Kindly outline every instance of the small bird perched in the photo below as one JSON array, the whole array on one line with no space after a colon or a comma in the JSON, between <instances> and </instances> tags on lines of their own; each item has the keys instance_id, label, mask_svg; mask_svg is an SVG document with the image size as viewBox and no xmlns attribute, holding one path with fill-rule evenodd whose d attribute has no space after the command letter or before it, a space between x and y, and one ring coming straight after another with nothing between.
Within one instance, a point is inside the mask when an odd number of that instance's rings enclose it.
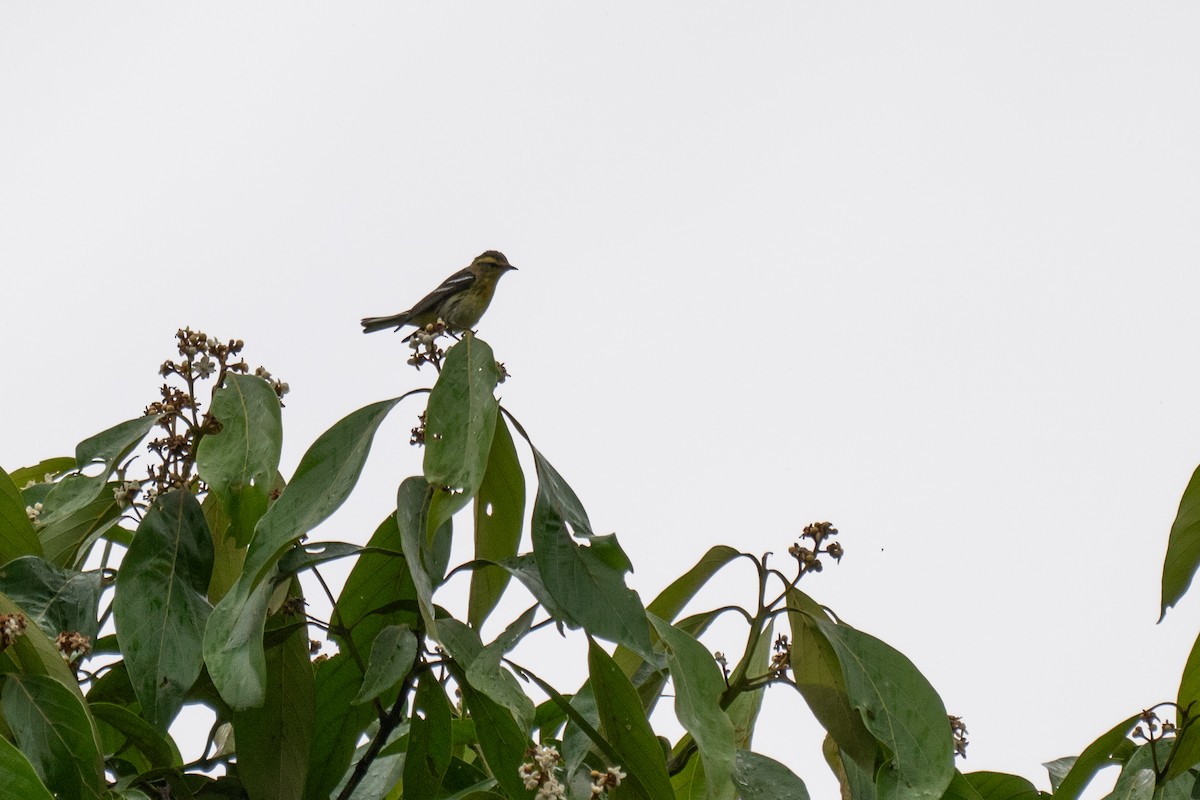
<instances>
[{"instance_id":1,"label":"small bird perched","mask_svg":"<svg viewBox=\"0 0 1200 800\"><path fill-rule=\"evenodd\" d=\"M468 267L450 276L436 289L406 311L391 316L363 318L361 322L365 334L394 327L396 331L406 325L415 325L418 330L441 319L450 331L461 331L470 329L476 325L490 304L499 279L505 272L516 269L501 252L489 250L476 257ZM403 339L408 341L416 332Z\"/></svg>"}]
</instances>

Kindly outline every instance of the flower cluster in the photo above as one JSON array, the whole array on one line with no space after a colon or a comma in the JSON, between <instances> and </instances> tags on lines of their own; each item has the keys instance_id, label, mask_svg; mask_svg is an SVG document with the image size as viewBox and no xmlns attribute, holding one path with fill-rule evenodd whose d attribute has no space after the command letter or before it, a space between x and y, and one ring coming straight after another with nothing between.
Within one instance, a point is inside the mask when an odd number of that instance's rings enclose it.
<instances>
[{"instance_id":1,"label":"flower cluster","mask_svg":"<svg viewBox=\"0 0 1200 800\"><path fill-rule=\"evenodd\" d=\"M969 743L967 736L968 732L966 727L961 718L949 714L948 716L953 738L955 755L964 758L966 757L966 748Z\"/></svg>"},{"instance_id":2,"label":"flower cluster","mask_svg":"<svg viewBox=\"0 0 1200 800\"><path fill-rule=\"evenodd\" d=\"M60 632L56 639L55 645L65 661L71 663L91 653L91 641L89 637L78 632Z\"/></svg>"},{"instance_id":3,"label":"flower cluster","mask_svg":"<svg viewBox=\"0 0 1200 800\"><path fill-rule=\"evenodd\" d=\"M17 638L24 634L27 622L26 617L20 613L0 614L0 652L12 644Z\"/></svg>"},{"instance_id":4,"label":"flower cluster","mask_svg":"<svg viewBox=\"0 0 1200 800\"><path fill-rule=\"evenodd\" d=\"M619 767L609 767L605 772L595 771L591 772L592 785L590 792L593 797L599 797L608 792L608 790L618 787L626 775Z\"/></svg>"},{"instance_id":5,"label":"flower cluster","mask_svg":"<svg viewBox=\"0 0 1200 800\"><path fill-rule=\"evenodd\" d=\"M245 343L240 339L220 340L205 333L185 327L178 330L175 336L179 360L164 360L158 372L165 378L183 382L183 387L165 381L160 389L160 399L147 405L145 414L159 416L158 426L165 432L148 443L147 447L156 457L156 463L148 467L146 505L158 493L191 485L196 480L194 473L196 445L204 434L220 432L220 423L206 413L201 417L198 393L203 381L211 381L213 396L223 384L228 373L249 374L249 365L240 355ZM123 506L133 503L143 482L126 481L121 475L121 483L114 492L115 499ZM290 389L287 383L276 379L264 367L258 367L253 373L268 382L281 399Z\"/></svg>"},{"instance_id":6,"label":"flower cluster","mask_svg":"<svg viewBox=\"0 0 1200 800\"><path fill-rule=\"evenodd\" d=\"M803 545L799 542L794 543L788 550L789 554L793 556L799 564L801 575L811 572L820 572L823 567L819 555L826 554L838 562L845 553L839 542L826 542L839 532L828 522L815 522L805 527L801 535L801 540L809 538L812 542L812 548Z\"/></svg>"},{"instance_id":7,"label":"flower cluster","mask_svg":"<svg viewBox=\"0 0 1200 800\"><path fill-rule=\"evenodd\" d=\"M26 514L31 522L35 524L39 522L43 507L43 503L37 501L34 505L24 507Z\"/></svg>"},{"instance_id":8,"label":"flower cluster","mask_svg":"<svg viewBox=\"0 0 1200 800\"><path fill-rule=\"evenodd\" d=\"M548 746L536 746L526 751L531 761L522 764L518 769L518 773L527 789L536 790L535 800L566 800L566 788L558 779L557 772L562 762L562 758L556 748Z\"/></svg>"},{"instance_id":9,"label":"flower cluster","mask_svg":"<svg viewBox=\"0 0 1200 800\"><path fill-rule=\"evenodd\" d=\"M781 678L786 677L786 673L790 666L790 660L792 649L789 637L785 634L779 634L773 644L774 654L768 669L772 676Z\"/></svg>"},{"instance_id":10,"label":"flower cluster","mask_svg":"<svg viewBox=\"0 0 1200 800\"><path fill-rule=\"evenodd\" d=\"M442 319L418 329L407 338L408 343L413 352L407 362L419 370L422 364L431 363L438 370L445 354L443 349L437 344L437 339L446 334L446 324Z\"/></svg>"}]
</instances>

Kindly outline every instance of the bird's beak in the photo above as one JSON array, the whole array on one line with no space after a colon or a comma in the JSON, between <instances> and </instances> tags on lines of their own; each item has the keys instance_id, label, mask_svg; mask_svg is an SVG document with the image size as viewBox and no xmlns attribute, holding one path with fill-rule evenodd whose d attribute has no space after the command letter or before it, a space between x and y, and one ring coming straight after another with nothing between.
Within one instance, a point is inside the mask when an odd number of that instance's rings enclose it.
<instances>
[{"instance_id":1,"label":"bird's beak","mask_svg":"<svg viewBox=\"0 0 1200 800\"><path fill-rule=\"evenodd\" d=\"M506 270L517 270L517 267L513 265L509 264L507 265L506 266Z\"/></svg>"}]
</instances>

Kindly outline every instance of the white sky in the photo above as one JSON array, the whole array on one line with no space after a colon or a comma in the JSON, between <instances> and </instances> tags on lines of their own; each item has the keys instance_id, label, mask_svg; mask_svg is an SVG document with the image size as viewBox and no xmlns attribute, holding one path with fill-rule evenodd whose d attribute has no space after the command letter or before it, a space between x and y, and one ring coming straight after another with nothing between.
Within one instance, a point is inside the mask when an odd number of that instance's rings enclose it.
<instances>
[{"instance_id":1,"label":"white sky","mask_svg":"<svg viewBox=\"0 0 1200 800\"><path fill-rule=\"evenodd\" d=\"M9 348L0 419L0 462L9 469L71 451L76 441L142 411L179 325L248 341L247 356L287 380L285 475L314 437L350 410L431 380L406 368L399 337L360 335L359 317L400 311L485 248L502 249L521 270L506 278L480 331L513 373L502 398L585 501L597 530L616 530L638 569L631 581L647 601L716 542L782 554L806 522L829 518L840 528L847 558L803 587L843 617L908 654L971 729L965 770L1014 771L1047 786L1040 762L1075 753L1121 718L1173 695L1200 618L1196 596L1155 626L1162 553L1180 494L1200 458L1200 374L1195 367L1200 287L1200 5L1193 3L477 3L0 5L0 333ZM394 500L395 485L420 465L406 438L418 408L410 404L382 432L358 496L315 537L363 541ZM776 688L765 705L759 747L799 772L816 798L835 791L799 701ZM547 636L525 661L584 663L581 643ZM733 629L708 645L737 653Z\"/></svg>"}]
</instances>

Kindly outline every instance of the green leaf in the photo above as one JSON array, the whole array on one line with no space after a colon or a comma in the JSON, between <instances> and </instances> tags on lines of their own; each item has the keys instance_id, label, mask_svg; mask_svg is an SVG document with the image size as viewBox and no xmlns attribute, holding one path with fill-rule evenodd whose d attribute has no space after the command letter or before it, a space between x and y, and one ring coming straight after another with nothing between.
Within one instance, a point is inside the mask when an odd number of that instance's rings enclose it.
<instances>
[{"instance_id":1,"label":"green leaf","mask_svg":"<svg viewBox=\"0 0 1200 800\"><path fill-rule=\"evenodd\" d=\"M1178 707L1182 709L1200 709L1200 637L1198 637L1187 659L1181 678L1177 700ZM1200 726L1194 724L1183 728L1175 750L1175 754L1167 773L1167 779L1172 779L1182 774L1200 762Z\"/></svg>"},{"instance_id":2,"label":"green leaf","mask_svg":"<svg viewBox=\"0 0 1200 800\"><path fill-rule=\"evenodd\" d=\"M766 756L745 750L739 750L736 754L732 778L741 795L741 800L809 800L809 795L803 781L782 764Z\"/></svg>"},{"instance_id":3,"label":"green leaf","mask_svg":"<svg viewBox=\"0 0 1200 800\"><path fill-rule=\"evenodd\" d=\"M182 707L183 697L199 675L203 662L202 644L205 626L211 612L206 596L213 564L212 539L198 500L187 491L173 490L158 497L143 519L118 572L114 610L117 633L133 685L147 720L164 732Z\"/></svg>"},{"instance_id":4,"label":"green leaf","mask_svg":"<svg viewBox=\"0 0 1200 800\"><path fill-rule=\"evenodd\" d=\"M952 737L943 703L934 689L906 657L883 642L848 626L835 624L823 616L813 619L835 650L841 664L851 705L861 712L866 726L892 756L878 771L877 786L881 799L906 798L938 800L954 775Z\"/></svg>"},{"instance_id":5,"label":"green leaf","mask_svg":"<svg viewBox=\"0 0 1200 800\"><path fill-rule=\"evenodd\" d=\"M433 591L443 580L445 566L438 552L439 543L436 537L432 547L423 534L426 529L426 523L429 498L437 493L422 477L414 476L404 480L398 489L396 519L405 560L408 566L425 629L432 638L439 639L432 599ZM436 536L447 542L451 534L451 520L446 519Z\"/></svg>"},{"instance_id":6,"label":"green leaf","mask_svg":"<svg viewBox=\"0 0 1200 800\"><path fill-rule=\"evenodd\" d=\"M464 672L463 679L470 685L510 711L526 732L533 721L534 706L510 672L501 666L502 656L527 632L536 606L528 611L491 644L484 648L477 633L468 626L452 618L438 620L442 643Z\"/></svg>"},{"instance_id":7,"label":"green leaf","mask_svg":"<svg viewBox=\"0 0 1200 800\"><path fill-rule=\"evenodd\" d=\"M294 574L309 570L321 564L359 554L364 550L361 546L349 543L339 542L301 542L287 552L279 561L280 573Z\"/></svg>"},{"instance_id":8,"label":"green leaf","mask_svg":"<svg viewBox=\"0 0 1200 800\"><path fill-rule=\"evenodd\" d=\"M369 405L348 415L319 437L304 455L293 477L278 499L258 524L246 558L244 579L252 586L263 580L273 565L294 542L330 516L346 499L360 475L378 427L401 398L396 398Z\"/></svg>"},{"instance_id":9,"label":"green leaf","mask_svg":"<svg viewBox=\"0 0 1200 800\"><path fill-rule=\"evenodd\" d=\"M673 790L667 772L663 751L647 719L635 689L613 659L594 641L589 638L589 673L601 722L601 732L614 749L621 760L620 766L626 773L633 792L646 800L673 797Z\"/></svg>"},{"instance_id":10,"label":"green leaf","mask_svg":"<svg viewBox=\"0 0 1200 800\"><path fill-rule=\"evenodd\" d=\"M680 722L696 741L709 783L709 797L715 798L728 783L733 769L735 754L733 724L719 704L726 686L721 670L707 648L690 635L652 614L648 618L667 648L668 664L675 691L675 713Z\"/></svg>"},{"instance_id":11,"label":"green leaf","mask_svg":"<svg viewBox=\"0 0 1200 800\"><path fill-rule=\"evenodd\" d=\"M1057 792L1062 782L1076 761L1076 756L1063 757L1049 762L1045 762L1041 765L1046 768L1053 792Z\"/></svg>"},{"instance_id":12,"label":"green leaf","mask_svg":"<svg viewBox=\"0 0 1200 800\"><path fill-rule=\"evenodd\" d=\"M12 481L18 488L22 489L32 481L39 484L50 483L57 477L76 468L76 459L68 456L61 456L46 459L34 465L13 470L10 474Z\"/></svg>"},{"instance_id":13,"label":"green leaf","mask_svg":"<svg viewBox=\"0 0 1200 800\"><path fill-rule=\"evenodd\" d=\"M1160 622L1165 616L1167 609L1175 605L1187 590L1200 566L1200 467L1198 467L1184 491L1177 514L1170 531L1167 549L1163 565Z\"/></svg>"},{"instance_id":14,"label":"green leaf","mask_svg":"<svg viewBox=\"0 0 1200 800\"><path fill-rule=\"evenodd\" d=\"M719 545L710 549L694 566L664 589L646 608L647 612L655 615L669 622L673 622L693 596L722 568L740 555L739 551L725 545ZM632 650L622 645L617 648L613 656L627 676L632 676L644 659Z\"/></svg>"},{"instance_id":15,"label":"green leaf","mask_svg":"<svg viewBox=\"0 0 1200 800\"><path fill-rule=\"evenodd\" d=\"M1129 745L1127 736L1140 719L1141 715L1137 714L1121 722L1090 744L1076 760L1054 794L1055 800L1076 800L1098 770L1110 763L1113 756L1118 750Z\"/></svg>"},{"instance_id":16,"label":"green leaf","mask_svg":"<svg viewBox=\"0 0 1200 800\"><path fill-rule=\"evenodd\" d=\"M314 680L308 645L307 629L301 625L280 643L266 651L266 692L262 706L235 711L233 717L238 759L238 774L249 795L257 800L295 800L304 796L315 723ZM268 630L282 630L292 625L294 619L280 612L268 620ZM290 599L302 599L298 581L293 578L289 593Z\"/></svg>"},{"instance_id":17,"label":"green leaf","mask_svg":"<svg viewBox=\"0 0 1200 800\"><path fill-rule=\"evenodd\" d=\"M104 793L103 766L96 733L82 700L59 682L48 676L8 674L4 678L3 689L0 693L0 714L12 732L16 744L52 793L65 800L100 800Z\"/></svg>"},{"instance_id":18,"label":"green leaf","mask_svg":"<svg viewBox=\"0 0 1200 800\"><path fill-rule=\"evenodd\" d=\"M98 570L84 573L59 568L38 556L26 556L14 560L0 567L0 590L21 606L49 637L55 637L62 632L79 632L95 642L98 636L98 608L101 591L101 574Z\"/></svg>"},{"instance_id":19,"label":"green leaf","mask_svg":"<svg viewBox=\"0 0 1200 800\"><path fill-rule=\"evenodd\" d=\"M539 483L532 518L532 536L535 562L546 590L567 617L564 621L571 625L583 627L588 633L626 646L648 659L652 651L645 611L637 594L625 586L624 573L630 569L628 560L613 536L594 536L583 508L576 495L552 466L533 448ZM590 546L575 544L571 531L589 541Z\"/></svg>"},{"instance_id":20,"label":"green leaf","mask_svg":"<svg viewBox=\"0 0 1200 800\"><path fill-rule=\"evenodd\" d=\"M797 688L817 719L834 740L843 754L864 769L874 774L877 746L875 739L852 704L848 693L841 663L835 650L819 626L817 620L827 618L820 606L803 592L793 589L788 592L788 614L792 635L791 666Z\"/></svg>"},{"instance_id":21,"label":"green leaf","mask_svg":"<svg viewBox=\"0 0 1200 800\"><path fill-rule=\"evenodd\" d=\"M221 425L220 432L204 434L197 448L196 459L199 475L226 503L226 509L232 516L241 487L253 485L268 491L276 478L282 446L282 427L279 397L273 389L262 377L232 374L226 376L224 384L214 396L210 413Z\"/></svg>"},{"instance_id":22,"label":"green leaf","mask_svg":"<svg viewBox=\"0 0 1200 800\"><path fill-rule=\"evenodd\" d=\"M462 686L464 705L475 724L480 749L490 773L497 781L502 789L512 798L529 797L518 772L531 741L520 728L509 711L463 681Z\"/></svg>"},{"instance_id":23,"label":"green leaf","mask_svg":"<svg viewBox=\"0 0 1200 800\"><path fill-rule=\"evenodd\" d=\"M385 627L374 640L368 665L360 690L352 702L358 704L370 701L378 697L387 690L399 683L412 668L418 651L418 641L410 628L405 625Z\"/></svg>"},{"instance_id":24,"label":"green leaf","mask_svg":"<svg viewBox=\"0 0 1200 800\"><path fill-rule=\"evenodd\" d=\"M765 694L765 687L748 692L742 691L728 707L727 713L734 727L734 744L738 750L747 750L751 747L755 726L762 707ZM746 674L754 676L767 674L770 661L774 627L772 620L762 632L752 652L746 655Z\"/></svg>"},{"instance_id":25,"label":"green leaf","mask_svg":"<svg viewBox=\"0 0 1200 800\"><path fill-rule=\"evenodd\" d=\"M361 686L363 673L350 653L357 651L364 661L380 631L391 625L417 626L420 619L416 611L416 594L405 558L379 551L399 551L402 547L395 515L390 513L379 525L369 541L367 550L356 561L337 601L332 621L350 631L348 636L335 629L330 635L338 644L341 653L317 666L317 717L322 723L315 732L305 800L327 800L349 766L360 734L375 715L372 705L351 705Z\"/></svg>"},{"instance_id":26,"label":"green leaf","mask_svg":"<svg viewBox=\"0 0 1200 800\"><path fill-rule=\"evenodd\" d=\"M27 625L24 635L19 636L6 648L0 651L0 674L11 672L20 674L46 676L57 681L82 700L82 694L76 679L52 640L36 625ZM0 614L27 614L24 610L15 604L5 594L0 594Z\"/></svg>"},{"instance_id":27,"label":"green leaf","mask_svg":"<svg viewBox=\"0 0 1200 800\"><path fill-rule=\"evenodd\" d=\"M343 652L315 665L315 695L316 719L320 721L315 730L311 748L310 762L307 768L306 800L328 800L350 765L360 735L375 716L375 709L371 704L357 705L352 704L362 680L362 672L350 655Z\"/></svg>"},{"instance_id":28,"label":"green leaf","mask_svg":"<svg viewBox=\"0 0 1200 800\"><path fill-rule=\"evenodd\" d=\"M53 796L42 782L33 766L23 753L6 739L0 736L0 784L11 797L23 800L54 800Z\"/></svg>"},{"instance_id":29,"label":"green leaf","mask_svg":"<svg viewBox=\"0 0 1200 800\"><path fill-rule=\"evenodd\" d=\"M401 398L397 398L369 405L348 415L319 437L303 457L291 482L257 525L239 580L215 607L205 632L204 655L214 682L223 697L233 708L244 709L262 704L264 697L265 661L262 655L261 633L270 591L269 580L277 574L277 562L296 540L325 519L341 505L357 481L379 425Z\"/></svg>"},{"instance_id":30,"label":"green leaf","mask_svg":"<svg viewBox=\"0 0 1200 800\"><path fill-rule=\"evenodd\" d=\"M451 709L444 688L431 671L425 671L419 678L413 707L407 753L404 765L403 778L406 796L434 798L438 796L451 759Z\"/></svg>"},{"instance_id":31,"label":"green leaf","mask_svg":"<svg viewBox=\"0 0 1200 800\"><path fill-rule=\"evenodd\" d=\"M956 772L947 793L947 798L961 798L961 800L1038 800L1042 796L1029 780L1018 776L1009 774L992 772L977 772L965 774Z\"/></svg>"},{"instance_id":32,"label":"green leaf","mask_svg":"<svg viewBox=\"0 0 1200 800\"><path fill-rule=\"evenodd\" d=\"M111 493L117 484L100 484L103 491L93 500L69 513L42 517L43 525L37 530L46 559L59 566L73 566L78 569L84 560L88 546L102 535L111 535L119 521L122 509Z\"/></svg>"},{"instance_id":33,"label":"green leaf","mask_svg":"<svg viewBox=\"0 0 1200 800\"><path fill-rule=\"evenodd\" d=\"M126 421L81 442L76 449L76 464L80 470L95 464L103 464L102 470L94 476L72 475L65 477L55 485L46 498L42 521L47 526L79 511L97 499L107 484L108 477L118 463L131 453L158 421L159 417L155 415L148 415Z\"/></svg>"},{"instance_id":34,"label":"green leaf","mask_svg":"<svg viewBox=\"0 0 1200 800\"><path fill-rule=\"evenodd\" d=\"M277 584L273 575L271 579L260 583L246 597L234 594L243 584L238 584L215 608L204 630L203 648L204 660L214 685L222 698L235 711L261 706L265 702L267 665L264 647L264 633L269 602ZM216 614L222 605L226 605L225 614Z\"/></svg>"},{"instance_id":35,"label":"green leaf","mask_svg":"<svg viewBox=\"0 0 1200 800\"><path fill-rule=\"evenodd\" d=\"M152 768L168 768L182 766L182 760L172 740L164 736L144 719L123 706L105 702L91 702L89 707L95 719L120 733L131 746L141 753Z\"/></svg>"},{"instance_id":36,"label":"green leaf","mask_svg":"<svg viewBox=\"0 0 1200 800\"><path fill-rule=\"evenodd\" d=\"M1105 800L1152 800L1155 796L1155 771L1151 768L1142 768L1127 776L1124 772L1114 788L1113 792L1106 796Z\"/></svg>"},{"instance_id":37,"label":"green leaf","mask_svg":"<svg viewBox=\"0 0 1200 800\"><path fill-rule=\"evenodd\" d=\"M42 555L42 547L31 521L25 509L26 505L16 484L4 470L0 468L0 564L25 555Z\"/></svg>"},{"instance_id":38,"label":"green leaf","mask_svg":"<svg viewBox=\"0 0 1200 800\"><path fill-rule=\"evenodd\" d=\"M486 469L475 499L475 558L501 562L516 555L520 545L525 501L525 482L511 434L502 418L497 420ZM509 573L499 566L486 566L472 572L468 608L468 621L477 631L496 606L510 579Z\"/></svg>"},{"instance_id":39,"label":"green leaf","mask_svg":"<svg viewBox=\"0 0 1200 800\"><path fill-rule=\"evenodd\" d=\"M484 476L493 439L498 405L493 393L499 377L494 355L487 344L473 336L466 336L449 350L428 401L425 424L424 476L432 486L447 486L469 497L473 497ZM430 521L433 528L445 520Z\"/></svg>"}]
</instances>

